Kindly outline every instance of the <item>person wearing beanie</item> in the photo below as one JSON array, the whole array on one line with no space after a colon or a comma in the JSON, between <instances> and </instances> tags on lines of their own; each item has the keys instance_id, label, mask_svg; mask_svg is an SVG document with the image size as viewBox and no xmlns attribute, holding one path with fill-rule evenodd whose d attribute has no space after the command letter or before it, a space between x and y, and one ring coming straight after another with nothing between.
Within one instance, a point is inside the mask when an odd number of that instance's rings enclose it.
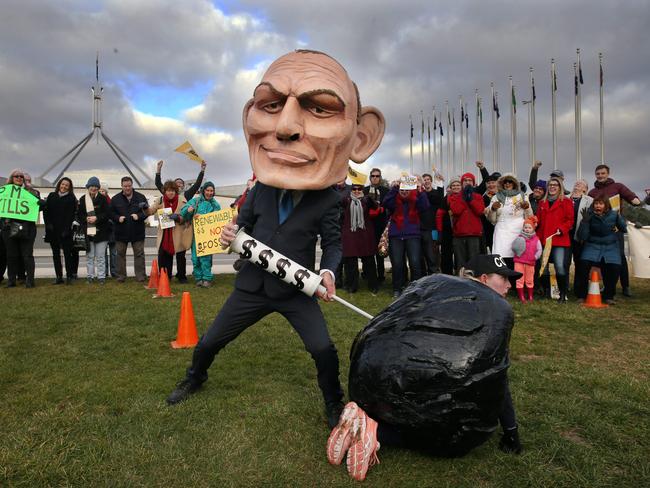
<instances>
[{"instance_id":1,"label":"person wearing beanie","mask_svg":"<svg viewBox=\"0 0 650 488\"><path fill-rule=\"evenodd\" d=\"M480 253L480 246L483 230L481 219L485 208L482 196L474 190L475 178L472 173L467 172L461 176L461 189L455 193L452 184L452 193L448 196L448 200L452 225L454 257L456 272L469 260Z\"/></svg>"},{"instance_id":2,"label":"person wearing beanie","mask_svg":"<svg viewBox=\"0 0 650 488\"><path fill-rule=\"evenodd\" d=\"M110 232L109 223L109 204L105 197L99 194L100 182L97 177L91 177L86 184L87 193L80 199L76 220L85 231L86 239L86 259L87 281L90 285L96 279L102 286L105 282L106 271L105 266L105 257Z\"/></svg>"},{"instance_id":3,"label":"person wearing beanie","mask_svg":"<svg viewBox=\"0 0 650 488\"><path fill-rule=\"evenodd\" d=\"M498 191L492 198L485 210L485 214L490 222L495 225L494 232L494 243L492 252L501 256L512 270L514 268L512 244L521 231L524 219L532 215L532 211L526 194L520 190L519 182L514 174L506 173L497 181Z\"/></svg>"},{"instance_id":4,"label":"person wearing beanie","mask_svg":"<svg viewBox=\"0 0 650 488\"><path fill-rule=\"evenodd\" d=\"M211 181L206 181L201 188L201 194L189 200L182 208L180 214L183 220L189 222L193 222L194 217L221 210L221 206L214 197L215 187ZM191 252L193 267L193 274L195 281L197 287L209 288L213 280L212 267L212 255L197 257L196 242L192 238Z\"/></svg>"},{"instance_id":5,"label":"person wearing beanie","mask_svg":"<svg viewBox=\"0 0 650 488\"><path fill-rule=\"evenodd\" d=\"M523 275L516 282L516 288L519 299L522 303L526 303L525 292L525 288L527 288L528 301L533 302L535 264L541 256L542 250L541 242L535 232L537 225L537 219L534 215L524 219L522 229L517 238L512 242L512 249L514 253L514 269Z\"/></svg>"}]
</instances>

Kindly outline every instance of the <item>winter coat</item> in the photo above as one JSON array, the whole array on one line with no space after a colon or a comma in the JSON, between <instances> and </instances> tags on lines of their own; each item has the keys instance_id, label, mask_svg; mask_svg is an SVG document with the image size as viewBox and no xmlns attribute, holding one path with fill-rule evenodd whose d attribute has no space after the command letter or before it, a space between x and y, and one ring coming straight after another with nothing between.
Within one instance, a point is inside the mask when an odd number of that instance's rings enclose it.
<instances>
[{"instance_id":1,"label":"winter coat","mask_svg":"<svg viewBox=\"0 0 650 488\"><path fill-rule=\"evenodd\" d=\"M423 191L427 198L429 203L429 208L420 213L420 229L430 231L436 229L436 215L444 197L443 188L432 188L432 191Z\"/></svg>"},{"instance_id":2,"label":"winter coat","mask_svg":"<svg viewBox=\"0 0 650 488\"><path fill-rule=\"evenodd\" d=\"M520 192L513 196L506 196L502 193L498 193L493 196L488 206L485 210L488 220L495 225L494 229L493 240L492 253L497 254L505 258L510 258L514 256L512 248L512 244L519 234L523 225L524 219L532 215L532 212L528 198L525 193ZM493 210L492 205L496 202L502 203L499 209ZM529 204L527 209L520 208L523 203Z\"/></svg>"},{"instance_id":3,"label":"winter coat","mask_svg":"<svg viewBox=\"0 0 650 488\"><path fill-rule=\"evenodd\" d=\"M108 241L110 236L109 217L109 207L108 200L102 195L98 193L92 200L94 209L86 209L86 194L80 198L76 220L81 226L87 236L87 241L96 242L101 242ZM97 233L93 236L87 235L88 224L86 219L93 210L97 219L94 225Z\"/></svg>"},{"instance_id":4,"label":"winter coat","mask_svg":"<svg viewBox=\"0 0 650 488\"><path fill-rule=\"evenodd\" d=\"M621 199L631 203L634 199L638 198L636 194L629 189L624 184L615 182L613 179L609 178L603 183L595 182L594 187L589 191L588 195L594 199L599 196L603 196L610 199L619 194Z\"/></svg>"},{"instance_id":5,"label":"winter coat","mask_svg":"<svg viewBox=\"0 0 650 488\"><path fill-rule=\"evenodd\" d=\"M574 223L573 208L573 204L571 198L565 197L562 199L558 198L552 205L549 205L549 201L545 199L541 201L538 206L537 215L538 220L537 235L544 244L547 238L553 234L559 229L562 233L553 237L552 242L552 247L570 247L570 241L569 233Z\"/></svg>"},{"instance_id":6,"label":"winter coat","mask_svg":"<svg viewBox=\"0 0 650 488\"><path fill-rule=\"evenodd\" d=\"M202 215L221 210L220 204L213 198L207 201L202 194L193 198L184 204L180 212L182 219L191 223L195 215ZM191 214L189 210L190 205L195 209Z\"/></svg>"},{"instance_id":7,"label":"winter coat","mask_svg":"<svg viewBox=\"0 0 650 488\"><path fill-rule=\"evenodd\" d=\"M521 234L515 239L523 239L525 242L525 251L518 257L515 252L513 259L515 263L520 263L528 265L535 265L536 261L541 257L542 252L542 248L540 240L536 234L529 238Z\"/></svg>"},{"instance_id":8,"label":"winter coat","mask_svg":"<svg viewBox=\"0 0 650 488\"><path fill-rule=\"evenodd\" d=\"M110 205L110 215L114 225L115 241L124 242L136 242L145 240L145 220L147 216L144 210L149 206L145 196L137 191L133 191L130 201L127 199L123 192L121 192L112 197ZM120 223L119 216L125 216L125 221ZM139 220L133 220L131 215L136 214Z\"/></svg>"},{"instance_id":9,"label":"winter coat","mask_svg":"<svg viewBox=\"0 0 650 488\"><path fill-rule=\"evenodd\" d=\"M582 218L582 213L583 209L589 209L593 201L593 198L587 195L583 195L580 199L577 209L574 201L574 216L575 220L573 228L574 232L573 235L574 239L578 239L578 232Z\"/></svg>"},{"instance_id":10,"label":"winter coat","mask_svg":"<svg viewBox=\"0 0 650 488\"><path fill-rule=\"evenodd\" d=\"M447 198L450 211L452 226L453 237L478 237L482 236L483 228L481 218L483 214L484 208L483 198L481 194L474 192L470 202L464 201L463 191L449 194Z\"/></svg>"},{"instance_id":11,"label":"winter coat","mask_svg":"<svg viewBox=\"0 0 650 488\"><path fill-rule=\"evenodd\" d=\"M62 197L55 191L48 195L43 211L43 215L45 226L45 241L54 244L61 244L65 241L71 240L72 236L72 226L77 210L78 202L74 194L70 192Z\"/></svg>"},{"instance_id":12,"label":"winter coat","mask_svg":"<svg viewBox=\"0 0 650 488\"><path fill-rule=\"evenodd\" d=\"M350 209L351 197L345 198L342 204L344 216L341 230L342 236L342 245L343 257L358 257L373 256L377 252L374 221L370 216L370 209L377 207L375 201L366 195L361 200L363 210L364 222L364 229L358 228L353 232L351 229L351 214Z\"/></svg>"},{"instance_id":13,"label":"winter coat","mask_svg":"<svg viewBox=\"0 0 650 488\"><path fill-rule=\"evenodd\" d=\"M191 247L193 236L192 225L190 219L186 220L184 218L182 222L175 222L172 232L175 253L185 251ZM147 212L151 215L155 215L159 209L164 208L163 198L161 195L155 202ZM178 196L178 201L176 207L172 209L172 212L180 215L182 209L187 202L184 195L182 194ZM163 238L164 229L158 226L157 231L156 249L159 249Z\"/></svg>"},{"instance_id":14,"label":"winter coat","mask_svg":"<svg viewBox=\"0 0 650 488\"><path fill-rule=\"evenodd\" d=\"M389 230L389 238L407 239L420 238L420 226L419 217L415 222L409 218L409 207L408 202L403 202L403 209L396 208L397 202L397 196L400 188L394 187L390 189L383 202L383 206L391 213L391 224ZM415 202L416 209L419 213L427 209L429 204L427 198L423 192L418 192ZM396 224L395 217L396 213L402 211L403 219L401 228Z\"/></svg>"},{"instance_id":15,"label":"winter coat","mask_svg":"<svg viewBox=\"0 0 650 488\"><path fill-rule=\"evenodd\" d=\"M607 264L621 264L619 241L620 232L625 232L626 228L626 220L617 212L611 209L606 215L598 216L590 208L587 213L590 217L587 222L583 220L579 229L578 237L583 243L583 250L580 258L587 261L600 262L603 258Z\"/></svg>"}]
</instances>

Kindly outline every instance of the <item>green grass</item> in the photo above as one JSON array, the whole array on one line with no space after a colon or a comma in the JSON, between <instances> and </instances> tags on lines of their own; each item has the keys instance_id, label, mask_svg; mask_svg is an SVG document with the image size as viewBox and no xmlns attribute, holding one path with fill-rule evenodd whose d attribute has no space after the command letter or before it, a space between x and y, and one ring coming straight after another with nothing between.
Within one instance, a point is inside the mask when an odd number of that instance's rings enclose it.
<instances>
[{"instance_id":1,"label":"green grass","mask_svg":"<svg viewBox=\"0 0 650 488\"><path fill-rule=\"evenodd\" d=\"M191 291L199 332L204 331L232 288L233 276L218 276L212 290L171 284L177 298L160 300L137 283L97 285L50 286L48 281L38 281L36 290L0 289L0 486L199 486L356 486L343 468L327 464L324 447L328 433L312 361L288 323L278 315L270 316L245 332L218 356L203 390L186 403L170 409L163 402L190 362L191 350L172 350L169 342L175 338L181 290ZM521 456L506 455L497 450L497 436L462 459L436 459L416 452L387 447L379 450L380 464L370 470L366 486L498 487L509 486L650 486L650 372L648 364L650 337L650 281L634 280L632 299L619 299L619 305L602 310L587 310L574 303L563 305L545 302L524 306L515 303L516 323L512 338L510 379L525 451ZM341 359L342 381L346 387L350 344L367 321L336 303L322 306ZM365 290L347 298L373 315L391 301L387 291L374 298Z\"/></svg>"}]
</instances>

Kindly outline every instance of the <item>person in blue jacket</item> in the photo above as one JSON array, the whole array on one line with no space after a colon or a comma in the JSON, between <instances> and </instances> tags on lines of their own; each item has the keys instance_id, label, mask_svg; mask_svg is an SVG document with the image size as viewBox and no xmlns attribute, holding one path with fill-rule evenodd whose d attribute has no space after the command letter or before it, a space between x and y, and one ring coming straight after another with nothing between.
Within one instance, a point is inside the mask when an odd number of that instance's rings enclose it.
<instances>
[{"instance_id":1,"label":"person in blue jacket","mask_svg":"<svg viewBox=\"0 0 650 488\"><path fill-rule=\"evenodd\" d=\"M614 299L616 287L621 268L621 255L619 247L619 234L626 231L626 222L619 212L612 210L609 199L603 196L597 196L589 209L584 209L582 221L578 231L578 239L583 242L583 248L581 256L581 275L585 281L589 275L589 269L593 266L600 267L604 284L603 299L605 303L612 304ZM583 290L587 291L587 284L583 283ZM585 298L583 295L578 298Z\"/></svg>"},{"instance_id":2,"label":"person in blue jacket","mask_svg":"<svg viewBox=\"0 0 650 488\"><path fill-rule=\"evenodd\" d=\"M181 210L181 217L186 221L192 220L196 216L210 213L221 210L221 206L214 197L215 189L213 182L206 181L201 188L201 194L189 200ZM212 268L212 255L204 256L197 256L196 243L193 238L191 252L193 267L193 275L195 279L196 286L210 288L213 279Z\"/></svg>"}]
</instances>

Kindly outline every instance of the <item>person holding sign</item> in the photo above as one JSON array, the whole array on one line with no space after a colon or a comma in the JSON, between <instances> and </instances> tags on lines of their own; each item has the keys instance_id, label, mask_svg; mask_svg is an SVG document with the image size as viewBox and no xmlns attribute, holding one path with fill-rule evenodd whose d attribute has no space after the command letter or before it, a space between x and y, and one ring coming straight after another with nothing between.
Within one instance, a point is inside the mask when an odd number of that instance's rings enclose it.
<instances>
[{"instance_id":1,"label":"person holding sign","mask_svg":"<svg viewBox=\"0 0 650 488\"><path fill-rule=\"evenodd\" d=\"M221 210L221 207L214 197L215 189L213 182L207 181L201 189L201 195L193 198L186 203L182 208L181 213L181 218L185 221L190 222L197 216L202 215ZM191 248L193 268L193 274L197 288L198 287L210 288L213 279L212 268L212 255L198 256L197 253L196 242L192 238Z\"/></svg>"},{"instance_id":2,"label":"person holding sign","mask_svg":"<svg viewBox=\"0 0 650 488\"><path fill-rule=\"evenodd\" d=\"M181 217L181 210L186 203L185 196L180 192L176 183L168 179L163 186L163 194L147 211L147 215L156 215L158 219L158 228L156 244L158 251L158 265L160 270L165 269L168 276L172 275L173 261L175 254L177 257L177 273L180 273L178 257L182 252L183 257L187 249L191 247L192 237L191 225Z\"/></svg>"},{"instance_id":3,"label":"person holding sign","mask_svg":"<svg viewBox=\"0 0 650 488\"><path fill-rule=\"evenodd\" d=\"M344 68L329 55L317 51L297 50L281 57L271 64L243 110L243 124L253 170L259 181L250 192L237 218L237 224L230 223L222 229L221 244L228 247L240 226L251 236L302 266L296 272L284 264L276 277L247 260L237 274L234 290L197 346L185 377L166 399L169 405L177 404L196 392L207 379L207 371L218 352L248 328L270 313L277 312L283 315L297 332L314 361L330 427L335 426L343 406L337 351L329 335L326 322L314 296L308 296L300 291L304 279L311 278L315 263L315 248L319 234L322 251L320 274L324 290L317 292L320 298L330 301L335 293L334 272L341 258L341 238L339 220L339 196L331 186L346 177L349 160L362 164L377 148L383 136L385 124L383 116L376 108L361 106L358 91ZM294 273L295 285L279 279L281 273Z\"/></svg>"},{"instance_id":4,"label":"person holding sign","mask_svg":"<svg viewBox=\"0 0 650 488\"><path fill-rule=\"evenodd\" d=\"M34 243L36 236L36 223L41 203L35 190L26 188L24 183L25 179L25 172L17 168L11 172L6 185L0 188L0 213L2 229L2 235L5 244L7 256L7 270L8 274L7 287L11 288L16 286L16 279L22 269L25 273L25 288L32 288L36 285L34 281L35 263L33 253Z\"/></svg>"}]
</instances>

